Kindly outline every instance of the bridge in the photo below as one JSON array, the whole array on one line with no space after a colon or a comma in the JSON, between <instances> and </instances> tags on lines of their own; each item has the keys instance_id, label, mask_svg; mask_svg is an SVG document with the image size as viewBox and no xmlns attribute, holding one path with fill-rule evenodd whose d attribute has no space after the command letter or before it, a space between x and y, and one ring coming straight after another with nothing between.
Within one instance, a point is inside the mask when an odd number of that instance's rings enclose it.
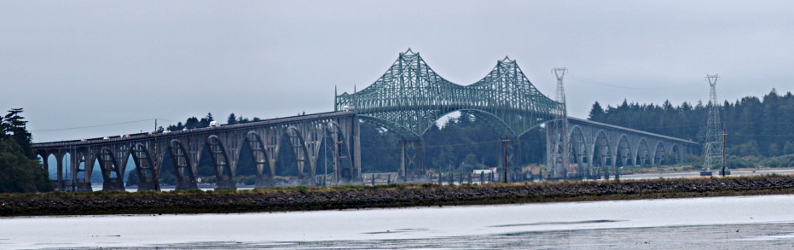
<instances>
[{"instance_id":1,"label":"bridge","mask_svg":"<svg viewBox=\"0 0 794 250\"><path fill-rule=\"evenodd\" d=\"M642 165L657 165L662 163L669 154L676 157L676 162L680 162L685 154L700 154L700 145L692 141L601 123L569 117L564 134L552 129L547 129L547 157L548 177L553 179L572 178L599 178L601 173L608 180L611 171L615 177L619 179L619 167L629 166L636 167ZM567 158L563 150L566 144L562 143L563 137L567 144L568 151Z\"/></svg>"},{"instance_id":2,"label":"bridge","mask_svg":"<svg viewBox=\"0 0 794 250\"><path fill-rule=\"evenodd\" d=\"M169 131L112 136L82 140L39 143L32 145L47 167L48 155L54 155L57 162L57 185L60 190L91 191L90 181L94 165L97 161L103 178L103 190L124 190L123 175L129 159L133 159L139 180L138 191L158 190L155 177L166 160L170 161L175 169L177 180L176 190L197 189L197 169L202 150L209 149L216 175L215 189L236 189L235 174L240 157L252 157L256 165L256 187L273 186L279 150L292 150L299 184L315 185L316 162L320 155L320 145L324 140L331 145L337 183L361 183L358 121L354 112L328 112L238 124L170 132ZM69 182L63 180L64 156L68 154L71 174ZM241 155L241 149L245 144L249 149L250 155ZM282 145L282 141L288 141L289 145ZM82 173L82 178L77 177Z\"/></svg>"},{"instance_id":3,"label":"bridge","mask_svg":"<svg viewBox=\"0 0 794 250\"><path fill-rule=\"evenodd\" d=\"M565 103L553 100L540 93L523 73L515 61L508 58L498 61L493 70L478 82L465 86L452 83L435 73L420 56L410 50L403 53L381 77L365 89L335 96L334 112L322 113L181 131L144 133L70 141L35 143L33 147L47 166L48 156L53 155L57 161L58 188L62 190L89 191L93 166L97 161L104 181L102 190L124 190L123 175L128 159L132 159L139 178L139 190L159 190L156 176L167 159L171 162L177 175L177 190L197 188L196 173L202 150L209 150L216 175L215 189L236 189L234 179L240 157L251 157L256 165L256 187L273 186L279 150L291 150L299 184L316 185L319 181L315 174L323 140L330 140L334 183L362 183L359 120L366 120L380 125L400 137L400 164L398 178L401 182L429 182L424 165L423 135L432 124L445 115L461 111L471 112L494 128L494 136L507 139L508 152L502 165L506 165L511 179L518 180L521 170L519 139L522 134L553 121L566 120L565 133L547 127L548 177L553 179L574 178L594 178L602 173L607 177L621 166L661 163L668 152L680 158L687 153L696 153L698 146L695 142L574 118L565 118ZM63 179L63 158L69 154L70 182ZM241 155L243 146L250 148L250 155ZM280 145L285 136L289 145Z\"/></svg>"}]
</instances>

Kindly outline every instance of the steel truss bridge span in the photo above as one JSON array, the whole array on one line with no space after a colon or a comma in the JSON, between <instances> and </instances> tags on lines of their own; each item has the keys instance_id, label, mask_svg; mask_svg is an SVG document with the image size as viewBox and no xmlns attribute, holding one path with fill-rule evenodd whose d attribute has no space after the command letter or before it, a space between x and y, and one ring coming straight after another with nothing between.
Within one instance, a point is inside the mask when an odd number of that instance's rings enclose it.
<instances>
[{"instance_id":1,"label":"steel truss bridge span","mask_svg":"<svg viewBox=\"0 0 794 250\"><path fill-rule=\"evenodd\" d=\"M668 154L672 154L680 162L685 154L697 154L701 151L699 144L690 140L686 140L592 121L569 117L565 136L559 131L552 129L547 129L547 155L548 177L556 179L571 178L598 178L603 177L608 180L611 172L615 178L619 178L619 167L636 167L642 165L658 165L665 161ZM562 138L568 140L568 160L569 166L564 166L563 162L564 152Z\"/></svg>"},{"instance_id":2,"label":"steel truss bridge span","mask_svg":"<svg viewBox=\"0 0 794 250\"><path fill-rule=\"evenodd\" d=\"M197 168L203 150L209 150L216 173L216 189L236 189L235 176L243 145L247 145L250 149L252 158L256 166L256 187L273 186L279 150L291 150L298 175L298 184L313 185L317 183L315 173L318 159L322 153L320 148L323 140L330 146L333 155L334 179L337 183L361 183L359 123L355 112L330 112L283 118L279 118L241 124L149 134L145 133L80 140L40 143L34 143L33 148L48 167L48 157L53 154L57 162L57 188L61 190L82 191L92 191L90 180L95 162L99 164L104 183L103 190L124 190L123 175L129 159L134 161L139 180L138 190L156 190L154 176L159 172L167 155L174 166L177 174L177 190L197 188ZM63 180L63 158L69 154L70 180ZM288 137L289 145L281 144L284 137ZM82 178L77 177L82 172Z\"/></svg>"},{"instance_id":3,"label":"steel truss bridge span","mask_svg":"<svg viewBox=\"0 0 794 250\"><path fill-rule=\"evenodd\" d=\"M498 61L495 67L483 78L477 82L467 86L455 84L445 79L432 70L418 54L410 50L399 54L398 58L384 74L371 85L361 91L337 95L335 101L335 110L355 110L360 118L379 124L401 136L400 148L401 154L400 177L405 181L425 181L424 158L422 135L441 117L456 111L466 111L476 114L479 119L483 119L495 129L497 135L504 135L511 138L509 163L520 165L512 155L518 155L518 137L530 130L565 113L565 104L554 101L537 90L520 69L515 61L507 58Z\"/></svg>"}]
</instances>

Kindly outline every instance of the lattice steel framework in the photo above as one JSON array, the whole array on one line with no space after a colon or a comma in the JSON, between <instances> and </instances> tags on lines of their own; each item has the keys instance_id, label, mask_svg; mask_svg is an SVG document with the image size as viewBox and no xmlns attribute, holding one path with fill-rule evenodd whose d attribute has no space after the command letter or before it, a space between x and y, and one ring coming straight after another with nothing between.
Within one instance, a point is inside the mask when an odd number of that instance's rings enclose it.
<instances>
[{"instance_id":1,"label":"lattice steel framework","mask_svg":"<svg viewBox=\"0 0 794 250\"><path fill-rule=\"evenodd\" d=\"M523 73L514 60L508 58L498 61L496 67L486 76L476 83L467 86L457 85L441 77L428 66L418 53L414 53L410 49L400 55L384 75L367 88L352 94L344 93L335 97L335 110L354 108L359 117L380 124L408 140L420 140L425 131L440 118L449 113L464 110L477 114L486 114L480 116L496 128L499 134L507 134L513 138L517 138L529 130L564 113L564 106L547 97L537 90Z\"/></svg>"},{"instance_id":2,"label":"lattice steel framework","mask_svg":"<svg viewBox=\"0 0 794 250\"><path fill-rule=\"evenodd\" d=\"M704 167L704 171L710 171L713 163L718 163L720 167L722 164L722 133L719 115L720 106L717 100L716 84L719 77L716 73L715 75L707 75L706 79L708 80L710 87L710 107L708 115L705 144Z\"/></svg>"},{"instance_id":3,"label":"lattice steel framework","mask_svg":"<svg viewBox=\"0 0 794 250\"><path fill-rule=\"evenodd\" d=\"M560 105L563 112L557 115L554 120L548 123L547 136L547 159L551 159L548 166L548 178L566 178L570 163L573 162L573 155L569 146L569 141L566 134L561 131L568 131L567 128L568 123L567 116L564 86L563 82L563 78L568 69L564 68L555 68L551 71L555 74L557 80L556 97L556 102Z\"/></svg>"}]
</instances>

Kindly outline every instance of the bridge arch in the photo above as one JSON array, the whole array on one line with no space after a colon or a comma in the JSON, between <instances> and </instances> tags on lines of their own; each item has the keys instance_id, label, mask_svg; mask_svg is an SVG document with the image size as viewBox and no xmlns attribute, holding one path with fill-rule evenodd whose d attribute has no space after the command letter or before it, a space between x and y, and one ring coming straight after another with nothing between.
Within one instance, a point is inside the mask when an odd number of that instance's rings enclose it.
<instances>
[{"instance_id":1,"label":"bridge arch","mask_svg":"<svg viewBox=\"0 0 794 250\"><path fill-rule=\"evenodd\" d=\"M92 191L91 182L90 180L93 169L95 158L93 154L92 155L93 148L89 147L78 147L74 149L74 158L70 160L73 162L71 178L73 180L72 187L75 191L85 192L88 191L88 192Z\"/></svg>"},{"instance_id":2,"label":"bridge arch","mask_svg":"<svg viewBox=\"0 0 794 250\"><path fill-rule=\"evenodd\" d=\"M199 153L197 156L197 161L200 162L201 152L203 150L209 150L210 156L216 175L215 189L236 189L236 187L233 170L231 166L231 162L225 146L220 138L216 135L212 134L207 137L202 146L199 147Z\"/></svg>"},{"instance_id":3,"label":"bridge arch","mask_svg":"<svg viewBox=\"0 0 794 250\"><path fill-rule=\"evenodd\" d=\"M103 179L103 190L111 190L124 191L124 172L118 161L115 156L114 151L110 148L106 147L102 147L97 154L96 157L98 160L99 165Z\"/></svg>"},{"instance_id":4,"label":"bridge arch","mask_svg":"<svg viewBox=\"0 0 794 250\"><path fill-rule=\"evenodd\" d=\"M38 157L43 169L48 170L49 164L49 156L54 153L52 153L46 150L36 150L34 151L37 157Z\"/></svg>"},{"instance_id":5,"label":"bridge arch","mask_svg":"<svg viewBox=\"0 0 794 250\"><path fill-rule=\"evenodd\" d=\"M173 165L174 165L177 182L176 189L178 190L197 189L196 174L192 167L191 160L186 149L179 139L172 139L168 145L168 149Z\"/></svg>"},{"instance_id":6,"label":"bridge arch","mask_svg":"<svg viewBox=\"0 0 794 250\"><path fill-rule=\"evenodd\" d=\"M250 154L248 156L254 161L256 173L256 187L272 187L275 176L274 170L270 166L269 162L270 160L266 151L267 149L265 142L257 132L253 131L246 132L246 134L242 142L248 146ZM241 157L245 157L242 154L242 150L239 149L237 158L239 163ZM239 164L236 170L240 168Z\"/></svg>"},{"instance_id":7,"label":"bridge arch","mask_svg":"<svg viewBox=\"0 0 794 250\"><path fill-rule=\"evenodd\" d=\"M661 165L665 158L666 150L665 152L664 142L660 140L656 144L654 151L653 149L653 153L652 164L655 165Z\"/></svg>"},{"instance_id":8,"label":"bridge arch","mask_svg":"<svg viewBox=\"0 0 794 250\"><path fill-rule=\"evenodd\" d=\"M142 143L138 142L133 144L128 150L127 155L132 158L138 180L138 191L158 190L159 188L155 186L155 181L154 158L150 155L148 147Z\"/></svg>"},{"instance_id":9,"label":"bridge arch","mask_svg":"<svg viewBox=\"0 0 794 250\"><path fill-rule=\"evenodd\" d=\"M334 166L336 166L334 179L337 183L344 182L352 182L356 173L353 164L351 152L351 148L348 142L348 135L345 134L345 130L335 121L330 121L325 128L325 132L332 144L333 150L332 149Z\"/></svg>"},{"instance_id":10,"label":"bridge arch","mask_svg":"<svg viewBox=\"0 0 794 250\"><path fill-rule=\"evenodd\" d=\"M587 165L591 164L591 162L584 162L590 160L588 156L589 154L587 145L587 141L582 128L577 125L572 125L570 131L571 131L568 137L569 139L569 146L571 149L571 155L574 159L572 163L577 163L577 175L579 178L583 178L589 175L586 170L588 169Z\"/></svg>"},{"instance_id":11,"label":"bridge arch","mask_svg":"<svg viewBox=\"0 0 794 250\"><path fill-rule=\"evenodd\" d=\"M311 169L309 162L309 156L303 135L301 133L300 129L294 126L288 126L285 130L285 134L288 139L290 148L293 154L294 166L297 172L297 177L300 184L310 185L314 179L314 169Z\"/></svg>"},{"instance_id":12,"label":"bridge arch","mask_svg":"<svg viewBox=\"0 0 794 250\"><path fill-rule=\"evenodd\" d=\"M606 179L609 175L609 165L614 165L614 159L611 159L613 148L612 150L608 134L605 130L599 129L595 134L593 139L594 143L591 152L593 152L594 163L600 163L599 166L603 172Z\"/></svg>"},{"instance_id":13,"label":"bridge arch","mask_svg":"<svg viewBox=\"0 0 794 250\"><path fill-rule=\"evenodd\" d=\"M675 143L670 146L670 152L677 157L675 158L676 162L679 163L682 161L683 157L684 154L679 145L679 143Z\"/></svg>"},{"instance_id":14,"label":"bridge arch","mask_svg":"<svg viewBox=\"0 0 794 250\"><path fill-rule=\"evenodd\" d=\"M638 141L636 149L635 158L635 165L639 166L647 164L652 164L651 161L651 152L646 138L642 136Z\"/></svg>"},{"instance_id":15,"label":"bridge arch","mask_svg":"<svg viewBox=\"0 0 794 250\"><path fill-rule=\"evenodd\" d=\"M632 157L632 151L631 144L627 135L625 134L621 134L618 141L617 156L620 161L617 161L624 167L628 165L631 160L633 166L634 157Z\"/></svg>"}]
</instances>

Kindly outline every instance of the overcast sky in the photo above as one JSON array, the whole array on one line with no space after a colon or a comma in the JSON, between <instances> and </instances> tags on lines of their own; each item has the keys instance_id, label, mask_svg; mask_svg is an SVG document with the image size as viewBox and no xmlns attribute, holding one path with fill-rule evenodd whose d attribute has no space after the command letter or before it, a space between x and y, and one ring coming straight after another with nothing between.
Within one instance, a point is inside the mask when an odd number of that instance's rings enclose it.
<instances>
[{"instance_id":1,"label":"overcast sky","mask_svg":"<svg viewBox=\"0 0 794 250\"><path fill-rule=\"evenodd\" d=\"M23 107L36 142L75 139L153 130L153 117L163 125L211 112L217 120L225 121L230 112L247 117L271 118L333 110L334 85L340 93L369 86L408 48L419 52L429 65L444 78L464 86L483 78L505 55L515 60L538 89L553 98L556 81L550 69L567 66L569 73L565 78L569 115L585 118L594 102L613 106L623 101L646 103L707 101L709 93L705 75L719 73L718 93L720 100L763 95L775 87L780 94L794 89L794 1L664 1L311 1L252 2L229 1L0 1L0 109ZM119 123L125 124L76 129L62 129Z\"/></svg>"}]
</instances>

